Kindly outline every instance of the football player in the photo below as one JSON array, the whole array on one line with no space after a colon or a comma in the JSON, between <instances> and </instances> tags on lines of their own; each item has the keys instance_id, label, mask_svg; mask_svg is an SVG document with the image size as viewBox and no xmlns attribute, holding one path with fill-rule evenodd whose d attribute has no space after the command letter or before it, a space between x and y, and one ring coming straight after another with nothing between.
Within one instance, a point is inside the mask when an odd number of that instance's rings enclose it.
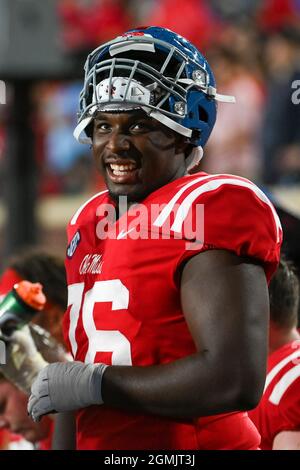
<instances>
[{"instance_id":1,"label":"football player","mask_svg":"<svg viewBox=\"0 0 300 470\"><path fill-rule=\"evenodd\" d=\"M282 233L279 221L272 205L262 191L246 179L229 175L188 174L188 169L199 161L216 119L217 101L233 101L231 97L218 94L210 66L201 53L188 41L174 32L158 27L146 27L132 30L99 47L88 56L85 68L85 82L80 98L80 118L74 134L79 141L91 144L97 169L105 178L107 190L95 195L79 208L69 223L66 266L69 288L68 308L64 321L66 337L74 356L74 363L52 364L44 369L33 384L28 410L35 421L49 412L77 410L77 449L256 449L261 439L246 412L257 404L263 389L266 355L268 304L267 282L277 266Z\"/></svg>"},{"instance_id":2,"label":"football player","mask_svg":"<svg viewBox=\"0 0 300 470\"><path fill-rule=\"evenodd\" d=\"M299 282L291 263L282 258L278 269L270 284L270 319L269 352L267 375L264 393L258 407L249 414L262 436L261 448L267 450L300 450L300 335L297 329L297 317L299 302Z\"/></svg>"},{"instance_id":3,"label":"football player","mask_svg":"<svg viewBox=\"0 0 300 470\"><path fill-rule=\"evenodd\" d=\"M17 283L24 279L34 282L41 281L47 300L44 310L35 315L31 325L15 331L7 345L6 352L6 363L0 365L0 448L17 449L32 448L32 444L39 449L47 450L51 449L54 426L53 420L47 417L38 423L33 423L27 412L28 395L33 378L48 363L68 358L62 345L61 320L67 304L67 297L66 278L63 258L52 255L38 248L28 249L8 260L7 267L0 279L0 297L4 297L13 287Z\"/></svg>"}]
</instances>

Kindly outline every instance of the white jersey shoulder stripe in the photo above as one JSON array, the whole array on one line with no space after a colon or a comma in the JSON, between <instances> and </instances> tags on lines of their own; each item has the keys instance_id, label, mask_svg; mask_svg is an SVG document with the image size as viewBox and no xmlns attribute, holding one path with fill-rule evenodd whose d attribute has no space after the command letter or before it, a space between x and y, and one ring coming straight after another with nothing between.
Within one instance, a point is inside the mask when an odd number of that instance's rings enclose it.
<instances>
[{"instance_id":1,"label":"white jersey shoulder stripe","mask_svg":"<svg viewBox=\"0 0 300 470\"><path fill-rule=\"evenodd\" d=\"M70 222L70 225L75 225L79 216L84 209L88 204L99 196L109 191L107 189L96 194L89 199L83 204L78 209L73 216Z\"/></svg>"},{"instance_id":2,"label":"white jersey shoulder stripe","mask_svg":"<svg viewBox=\"0 0 300 470\"><path fill-rule=\"evenodd\" d=\"M300 358L300 349L298 349L283 359L277 364L271 370L267 375L264 389L264 393L265 391L271 382L280 371L290 362L298 358Z\"/></svg>"},{"instance_id":3,"label":"white jersey shoulder stripe","mask_svg":"<svg viewBox=\"0 0 300 470\"><path fill-rule=\"evenodd\" d=\"M219 188L220 186L227 185L233 185L247 188L254 192L257 197L263 202L268 205L272 212L274 219L276 227L277 233L277 241L280 241L280 236L281 224L278 216L273 206L265 194L256 186L251 182L235 179L226 178L222 179L215 179L208 182L202 185L191 192L184 200L180 206L171 229L176 232L181 232L183 223L188 213L190 208L195 200L201 195Z\"/></svg>"},{"instance_id":4,"label":"white jersey shoulder stripe","mask_svg":"<svg viewBox=\"0 0 300 470\"><path fill-rule=\"evenodd\" d=\"M278 405L280 401L284 394L293 382L299 378L300 376L300 364L298 364L283 375L279 381L275 386L269 398L269 401L275 405Z\"/></svg>"},{"instance_id":5,"label":"white jersey shoulder stripe","mask_svg":"<svg viewBox=\"0 0 300 470\"><path fill-rule=\"evenodd\" d=\"M187 189L196 184L202 182L215 176L222 176L220 175L209 175L205 176L199 177L191 181L185 185L178 191L164 208L154 222L153 226L154 225L158 227L162 226L163 224L167 219L171 213L176 203L181 196Z\"/></svg>"},{"instance_id":6,"label":"white jersey shoulder stripe","mask_svg":"<svg viewBox=\"0 0 300 470\"><path fill-rule=\"evenodd\" d=\"M233 185L247 188L253 191L260 200L269 206L273 215L277 232L277 241L280 241L280 236L281 224L278 216L273 206L265 194L254 184L247 180L231 178L229 174L228 177L210 180L192 191L182 202L178 210L173 224L171 230L178 232L182 231L182 226L194 201L201 195L210 191L217 189L221 186L226 185ZM163 225L167 218L170 214L175 204L184 191L190 187L211 177L211 176L201 177L196 179L186 185L178 191L168 204L165 207L154 222L154 225L159 227ZM216 176L224 176L222 175L213 175Z\"/></svg>"}]
</instances>

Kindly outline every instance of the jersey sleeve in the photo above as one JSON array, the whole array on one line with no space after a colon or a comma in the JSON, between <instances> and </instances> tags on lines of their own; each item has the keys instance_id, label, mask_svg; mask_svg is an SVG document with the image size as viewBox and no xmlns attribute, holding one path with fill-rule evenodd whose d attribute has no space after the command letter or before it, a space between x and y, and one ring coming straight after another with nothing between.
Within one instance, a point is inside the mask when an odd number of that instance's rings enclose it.
<instances>
[{"instance_id":1,"label":"jersey sleeve","mask_svg":"<svg viewBox=\"0 0 300 470\"><path fill-rule=\"evenodd\" d=\"M181 234L186 243L182 244L182 252L178 254L177 267L183 262L200 252L212 249L219 249L231 251L239 256L254 258L263 265L268 281L276 270L280 255L280 248L282 241L282 230L278 216L273 206L266 196L257 186L245 179L227 176L227 177L213 179L195 188L186 195L179 205L171 228L176 232Z\"/></svg>"},{"instance_id":2,"label":"jersey sleeve","mask_svg":"<svg viewBox=\"0 0 300 470\"><path fill-rule=\"evenodd\" d=\"M284 377L280 384L279 383L278 390L274 388L274 392L280 397L280 401L278 405L278 410L281 417L279 429L276 429L276 434L282 431L287 431L300 430L300 365L297 365L289 371L288 376ZM293 380L289 386L288 382L292 380ZM274 396L275 401L277 396ZM285 390L286 386L288 388Z\"/></svg>"}]
</instances>

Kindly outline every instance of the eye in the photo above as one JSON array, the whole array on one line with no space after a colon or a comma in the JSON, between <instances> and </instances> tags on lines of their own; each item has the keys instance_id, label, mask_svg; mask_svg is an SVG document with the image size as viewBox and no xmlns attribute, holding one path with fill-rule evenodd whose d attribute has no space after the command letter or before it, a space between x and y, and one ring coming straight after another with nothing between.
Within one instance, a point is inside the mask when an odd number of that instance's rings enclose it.
<instances>
[{"instance_id":1,"label":"eye","mask_svg":"<svg viewBox=\"0 0 300 470\"><path fill-rule=\"evenodd\" d=\"M131 132L138 133L142 133L147 132L152 129L149 123L150 122L140 121L138 122L135 122L135 123L131 125L130 130Z\"/></svg>"},{"instance_id":2,"label":"eye","mask_svg":"<svg viewBox=\"0 0 300 470\"><path fill-rule=\"evenodd\" d=\"M95 121L95 128L97 131L98 132L106 133L106 132L110 131L111 127L109 123L104 121Z\"/></svg>"}]
</instances>

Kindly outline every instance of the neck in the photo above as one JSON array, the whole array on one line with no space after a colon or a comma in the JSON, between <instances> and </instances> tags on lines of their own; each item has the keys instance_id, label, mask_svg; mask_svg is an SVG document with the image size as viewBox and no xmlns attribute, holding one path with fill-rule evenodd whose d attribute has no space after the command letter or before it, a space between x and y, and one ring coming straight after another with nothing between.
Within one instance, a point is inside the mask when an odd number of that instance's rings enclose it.
<instances>
[{"instance_id":1,"label":"neck","mask_svg":"<svg viewBox=\"0 0 300 470\"><path fill-rule=\"evenodd\" d=\"M127 203L122 203L117 205L117 219L121 218L130 208L132 206L135 204L137 204L137 202L133 202L131 201Z\"/></svg>"},{"instance_id":2,"label":"neck","mask_svg":"<svg viewBox=\"0 0 300 470\"><path fill-rule=\"evenodd\" d=\"M269 336L269 354L270 354L281 347L293 341L300 340L300 336L296 328L297 327L287 328L281 327L277 325L270 321Z\"/></svg>"}]
</instances>

